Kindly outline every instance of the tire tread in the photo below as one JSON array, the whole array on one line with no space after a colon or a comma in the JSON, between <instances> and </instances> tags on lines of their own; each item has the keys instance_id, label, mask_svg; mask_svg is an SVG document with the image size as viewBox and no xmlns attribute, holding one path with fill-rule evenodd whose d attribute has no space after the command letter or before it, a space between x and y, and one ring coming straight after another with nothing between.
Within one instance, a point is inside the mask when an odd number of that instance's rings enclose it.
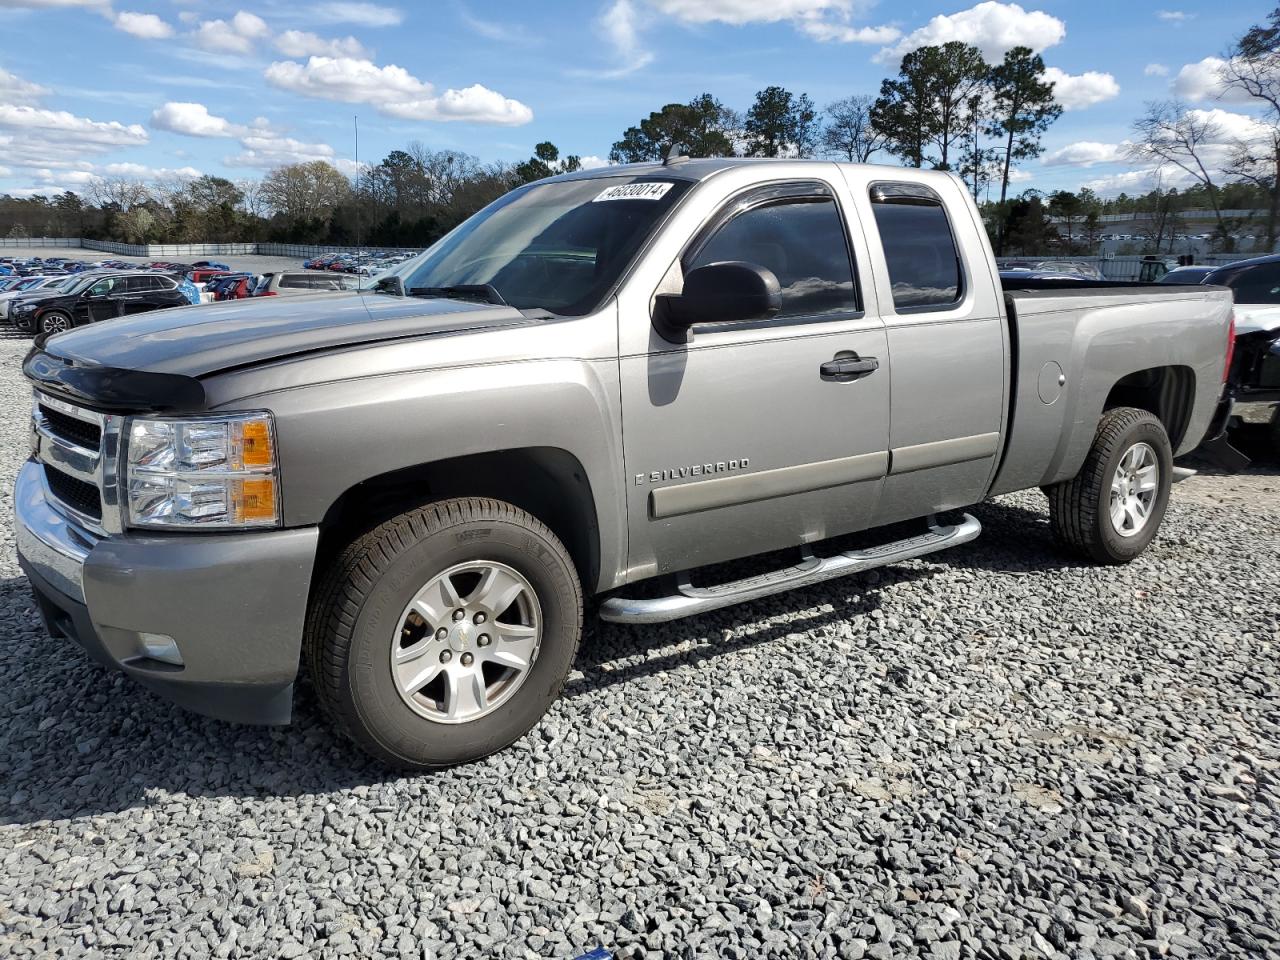
<instances>
[{"instance_id":1,"label":"tire tread","mask_svg":"<svg viewBox=\"0 0 1280 960\"><path fill-rule=\"evenodd\" d=\"M1051 529L1056 540L1071 551L1102 563L1114 563L1118 560L1107 550L1101 539L1098 513L1103 501L1103 485L1109 462L1118 451L1127 433L1142 423L1155 424L1163 433L1163 425L1155 415L1143 409L1130 407L1117 407L1105 412L1099 422L1092 445L1080 470L1073 478L1043 489L1048 499Z\"/></svg>"},{"instance_id":2,"label":"tire tread","mask_svg":"<svg viewBox=\"0 0 1280 960\"><path fill-rule=\"evenodd\" d=\"M426 537L472 521L508 523L541 536L559 549L569 570L574 566L561 542L547 526L533 516L508 503L494 499L469 497L435 501L415 508L383 522L353 539L333 560L319 582L311 604L303 641L304 658L323 713L330 723L361 748L394 763L404 763L405 758L389 756L386 747L370 736L359 716L356 704L345 694L347 663L361 608L379 579L401 554ZM578 601L571 662L581 638L582 610L581 588L576 576L571 578Z\"/></svg>"}]
</instances>

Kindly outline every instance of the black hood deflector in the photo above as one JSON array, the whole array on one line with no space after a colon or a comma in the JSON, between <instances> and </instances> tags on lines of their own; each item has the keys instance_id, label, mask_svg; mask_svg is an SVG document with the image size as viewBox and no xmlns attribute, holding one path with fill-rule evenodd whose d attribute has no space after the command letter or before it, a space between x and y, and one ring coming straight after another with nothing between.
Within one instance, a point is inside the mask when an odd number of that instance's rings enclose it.
<instances>
[{"instance_id":1,"label":"black hood deflector","mask_svg":"<svg viewBox=\"0 0 1280 960\"><path fill-rule=\"evenodd\" d=\"M94 365L82 365L68 359L52 356L36 345L28 354L23 363L23 373L41 388L79 403L103 410L137 412L195 411L205 407L205 391L199 380L184 375L160 373Z\"/></svg>"}]
</instances>

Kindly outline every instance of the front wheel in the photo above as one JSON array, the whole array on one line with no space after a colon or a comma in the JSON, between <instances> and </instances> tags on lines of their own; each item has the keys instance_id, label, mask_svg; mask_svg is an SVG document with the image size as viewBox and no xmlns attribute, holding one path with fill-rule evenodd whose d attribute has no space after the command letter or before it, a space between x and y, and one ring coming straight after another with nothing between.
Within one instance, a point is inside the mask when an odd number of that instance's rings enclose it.
<instances>
[{"instance_id":1,"label":"front wheel","mask_svg":"<svg viewBox=\"0 0 1280 960\"><path fill-rule=\"evenodd\" d=\"M42 333L49 334L60 333L71 329L74 325L71 316L58 311L51 311L40 317L40 328Z\"/></svg>"},{"instance_id":2,"label":"front wheel","mask_svg":"<svg viewBox=\"0 0 1280 960\"><path fill-rule=\"evenodd\" d=\"M494 500L468 498L435 502L389 520L350 544L335 562L312 602L306 640L308 666L322 706L338 727L367 752L397 767L423 769L477 760L512 743L530 730L557 698L574 660L581 632L582 595L575 569L565 548L543 523L512 505Z\"/></svg>"},{"instance_id":3,"label":"front wheel","mask_svg":"<svg viewBox=\"0 0 1280 960\"><path fill-rule=\"evenodd\" d=\"M1160 419L1145 410L1123 407L1107 411L1102 417L1086 460L1075 478L1044 489L1049 500L1051 525L1057 540L1072 550L1102 564L1124 564L1142 554L1155 536L1167 508L1172 479L1172 447Z\"/></svg>"}]
</instances>

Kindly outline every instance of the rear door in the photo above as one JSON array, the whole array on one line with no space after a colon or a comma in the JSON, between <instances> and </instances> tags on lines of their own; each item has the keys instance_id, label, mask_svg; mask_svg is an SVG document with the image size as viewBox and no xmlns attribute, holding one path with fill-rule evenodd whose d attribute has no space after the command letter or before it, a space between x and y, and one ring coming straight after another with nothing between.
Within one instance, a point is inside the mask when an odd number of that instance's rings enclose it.
<instances>
[{"instance_id":1,"label":"rear door","mask_svg":"<svg viewBox=\"0 0 1280 960\"><path fill-rule=\"evenodd\" d=\"M874 523L883 524L973 504L985 497L999 453L1007 390L1007 334L987 241L972 212L963 188L953 177L937 177L925 183L873 179L854 188L870 234L875 277L893 363L893 395L889 437L890 467ZM846 168L849 178L867 176L862 168Z\"/></svg>"},{"instance_id":2,"label":"rear door","mask_svg":"<svg viewBox=\"0 0 1280 960\"><path fill-rule=\"evenodd\" d=\"M885 331L879 318L864 308L855 268L862 256L858 231L850 229L846 197L827 178L806 178L730 191L714 180L698 189L720 198L709 211L696 204L669 232L683 233L684 244L656 290L621 298L621 383L632 577L682 570L730 558L811 542L864 526L875 510L887 461L889 378ZM734 324L696 326L687 344L664 341L652 325L653 293L679 290L684 273L705 263L745 260L774 272L783 291L782 311L773 319ZM855 380L824 377L824 364L847 356L876 360L882 368Z\"/></svg>"},{"instance_id":3,"label":"rear door","mask_svg":"<svg viewBox=\"0 0 1280 960\"><path fill-rule=\"evenodd\" d=\"M154 300L160 278L148 275L129 276L117 283L117 290L113 290L113 296L118 302L118 314L123 315L131 315L154 309Z\"/></svg>"}]
</instances>

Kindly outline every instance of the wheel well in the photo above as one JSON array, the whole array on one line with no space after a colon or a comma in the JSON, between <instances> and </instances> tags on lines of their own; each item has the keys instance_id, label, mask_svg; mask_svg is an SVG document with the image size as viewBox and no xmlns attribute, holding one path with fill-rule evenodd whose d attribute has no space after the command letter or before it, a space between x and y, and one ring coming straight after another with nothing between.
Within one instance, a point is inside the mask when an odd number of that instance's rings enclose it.
<instances>
[{"instance_id":1,"label":"wheel well","mask_svg":"<svg viewBox=\"0 0 1280 960\"><path fill-rule=\"evenodd\" d=\"M1165 366L1145 369L1128 374L1113 386L1104 405L1104 411L1119 407L1133 407L1149 411L1160 420L1169 436L1172 448L1176 451L1181 443L1193 409L1195 380L1193 370L1184 366Z\"/></svg>"},{"instance_id":2,"label":"wheel well","mask_svg":"<svg viewBox=\"0 0 1280 960\"><path fill-rule=\"evenodd\" d=\"M585 591L594 592L600 564L598 523L592 490L585 470L575 456L557 447L531 447L475 454L405 468L369 478L345 491L329 508L322 523L317 565L326 563L355 537L390 518L428 501L464 496L493 498L513 504L545 523L563 543L573 559Z\"/></svg>"}]
</instances>

